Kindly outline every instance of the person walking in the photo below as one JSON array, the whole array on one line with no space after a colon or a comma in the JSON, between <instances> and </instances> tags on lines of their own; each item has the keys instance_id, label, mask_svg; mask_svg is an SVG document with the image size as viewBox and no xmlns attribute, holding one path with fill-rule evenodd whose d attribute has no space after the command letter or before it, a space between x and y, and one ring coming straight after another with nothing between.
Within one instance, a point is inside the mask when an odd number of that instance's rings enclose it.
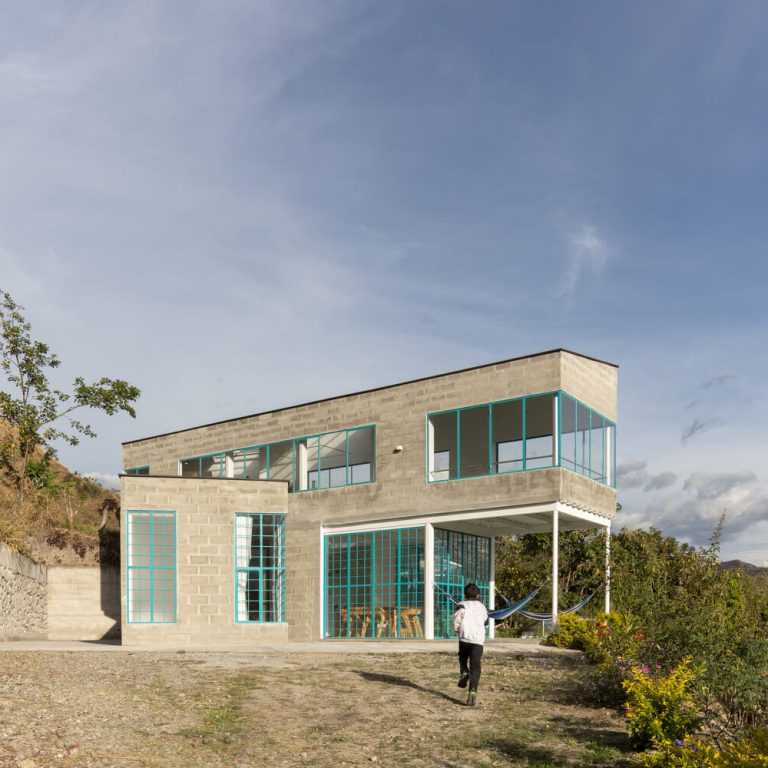
<instances>
[{"instance_id":1,"label":"person walking","mask_svg":"<svg viewBox=\"0 0 768 768\"><path fill-rule=\"evenodd\" d=\"M460 671L458 687L465 688L469 685L467 706L475 706L478 686L480 681L484 644L488 622L488 615L486 607L480 600L480 590L474 583L468 583L464 590L464 601L459 603L454 618L454 631L458 634L459 640L458 652Z\"/></svg>"}]
</instances>

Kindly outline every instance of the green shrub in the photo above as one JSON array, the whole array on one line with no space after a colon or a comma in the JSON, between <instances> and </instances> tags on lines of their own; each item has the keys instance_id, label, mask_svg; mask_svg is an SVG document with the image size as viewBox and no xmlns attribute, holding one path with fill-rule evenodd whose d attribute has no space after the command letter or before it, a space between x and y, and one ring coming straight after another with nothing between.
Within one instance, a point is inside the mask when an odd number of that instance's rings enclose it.
<instances>
[{"instance_id":1,"label":"green shrub","mask_svg":"<svg viewBox=\"0 0 768 768\"><path fill-rule=\"evenodd\" d=\"M768 768L768 732L763 728L755 731L749 737L726 745L719 749L715 746L689 737L675 742L667 741L656 749L637 756L637 761L645 768Z\"/></svg>"},{"instance_id":2,"label":"green shrub","mask_svg":"<svg viewBox=\"0 0 768 768\"><path fill-rule=\"evenodd\" d=\"M586 651L597 643L597 630L594 622L586 620L574 614L564 614L559 616L556 632L548 637L547 642L557 647Z\"/></svg>"},{"instance_id":3,"label":"green shrub","mask_svg":"<svg viewBox=\"0 0 768 768\"><path fill-rule=\"evenodd\" d=\"M690 733L700 722L693 696L693 684L696 677L690 658L686 658L666 676L655 676L649 667L633 667L629 677L623 684L627 697L626 709L628 730L634 746L643 748L660 746L670 741L679 740Z\"/></svg>"}]
</instances>

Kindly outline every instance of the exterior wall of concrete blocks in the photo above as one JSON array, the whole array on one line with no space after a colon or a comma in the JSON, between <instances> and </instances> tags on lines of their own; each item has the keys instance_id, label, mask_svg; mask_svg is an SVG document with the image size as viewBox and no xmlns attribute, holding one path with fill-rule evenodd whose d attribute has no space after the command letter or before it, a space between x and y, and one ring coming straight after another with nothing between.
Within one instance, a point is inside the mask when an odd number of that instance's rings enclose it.
<instances>
[{"instance_id":1,"label":"exterior wall of concrete blocks","mask_svg":"<svg viewBox=\"0 0 768 768\"><path fill-rule=\"evenodd\" d=\"M177 513L178 611L174 624L133 624L126 620L126 567L122 566L123 643L220 643L317 639L321 636L322 534L324 527L392 521L394 527L423 516L561 502L610 522L616 512L615 488L559 467L433 483L427 481L427 413L562 390L615 423L617 414L617 367L564 350L555 351L242 418L124 444L124 468L149 466L150 477L122 476L123 521L128 510L168 510ZM375 425L375 479L372 483L290 493L285 482L223 479L178 478L181 459L367 425ZM234 623L234 513L286 513L286 622L281 624ZM122 563L126 564L126 543L124 534Z\"/></svg>"}]
</instances>

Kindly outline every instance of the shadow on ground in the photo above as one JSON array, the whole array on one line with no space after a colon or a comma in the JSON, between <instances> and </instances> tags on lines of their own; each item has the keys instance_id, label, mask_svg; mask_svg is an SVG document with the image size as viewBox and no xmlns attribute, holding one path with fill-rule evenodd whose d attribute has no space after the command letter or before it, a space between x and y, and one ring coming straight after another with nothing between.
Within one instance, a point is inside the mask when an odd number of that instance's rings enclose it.
<instances>
[{"instance_id":1,"label":"shadow on ground","mask_svg":"<svg viewBox=\"0 0 768 768\"><path fill-rule=\"evenodd\" d=\"M390 685L411 688L446 700L452 703L463 706L466 703L462 700L444 693L444 692L422 686L405 678L387 674L369 672L358 670L352 670L366 681L385 683Z\"/></svg>"}]
</instances>

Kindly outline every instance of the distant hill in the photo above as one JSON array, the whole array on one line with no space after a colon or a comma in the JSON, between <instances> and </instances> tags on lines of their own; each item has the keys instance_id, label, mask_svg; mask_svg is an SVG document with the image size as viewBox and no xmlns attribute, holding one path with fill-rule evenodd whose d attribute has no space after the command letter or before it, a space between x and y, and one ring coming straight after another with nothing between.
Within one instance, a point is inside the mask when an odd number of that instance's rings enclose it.
<instances>
[{"instance_id":1,"label":"distant hill","mask_svg":"<svg viewBox=\"0 0 768 768\"><path fill-rule=\"evenodd\" d=\"M740 570L749 575L768 574L768 567L762 567L737 559L726 561L720 563L721 570L730 571Z\"/></svg>"}]
</instances>

